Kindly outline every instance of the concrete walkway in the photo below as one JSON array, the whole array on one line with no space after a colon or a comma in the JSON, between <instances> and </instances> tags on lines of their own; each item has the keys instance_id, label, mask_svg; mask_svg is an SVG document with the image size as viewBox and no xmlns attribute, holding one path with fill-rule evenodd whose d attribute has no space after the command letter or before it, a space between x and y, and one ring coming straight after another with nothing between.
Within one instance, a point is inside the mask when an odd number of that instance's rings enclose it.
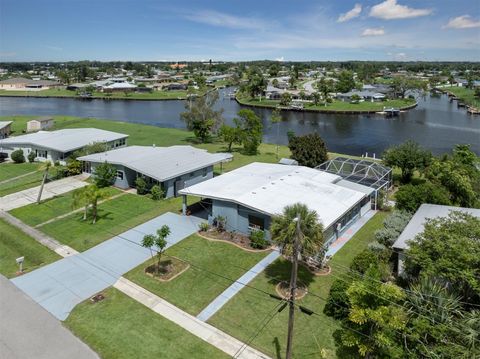
<instances>
[{"instance_id":1,"label":"concrete walkway","mask_svg":"<svg viewBox=\"0 0 480 359\"><path fill-rule=\"evenodd\" d=\"M72 255L19 277L12 279L13 283L35 301L60 320L66 319L71 311L76 305L112 285L124 274L147 260L151 255L149 250L140 244L145 234L152 234L163 225L168 225L172 231L167 239L168 243L167 248L197 231L199 223L203 220L193 217L186 217L171 213L166 213L127 231L84 252Z\"/></svg>"},{"instance_id":2,"label":"concrete walkway","mask_svg":"<svg viewBox=\"0 0 480 359\"><path fill-rule=\"evenodd\" d=\"M17 288L6 278L0 275L0 358L17 359L33 358L38 359L63 359L67 358L84 359L99 359L98 355L82 342L51 315Z\"/></svg>"},{"instance_id":3,"label":"concrete walkway","mask_svg":"<svg viewBox=\"0 0 480 359\"><path fill-rule=\"evenodd\" d=\"M226 353L230 356L235 356L235 358L248 359L268 359L268 356L246 345L242 342L185 312L175 306L143 288L128 280L122 277L114 285L115 288L171 321L175 323L189 332Z\"/></svg>"},{"instance_id":4,"label":"concrete walkway","mask_svg":"<svg viewBox=\"0 0 480 359\"><path fill-rule=\"evenodd\" d=\"M7 212L0 210L0 217L10 224L16 227L34 239L41 244L56 252L58 254L63 257L67 257L79 253L74 249L61 243L49 236L31 227L12 215Z\"/></svg>"},{"instance_id":5,"label":"concrete walkway","mask_svg":"<svg viewBox=\"0 0 480 359\"><path fill-rule=\"evenodd\" d=\"M282 254L275 250L269 254L258 263L254 266L235 282L211 302L202 312L198 314L197 318L202 321L206 321L210 318L218 311L234 296L249 283L260 273L269 265L278 258Z\"/></svg>"},{"instance_id":6,"label":"concrete walkway","mask_svg":"<svg viewBox=\"0 0 480 359\"><path fill-rule=\"evenodd\" d=\"M45 184L42 194L42 200L54 197L84 186L89 184L84 180L88 177L81 175L77 176L73 176L50 182ZM25 206L32 203L36 203L36 202L40 188L40 186L35 187L0 197L0 210L9 211L13 209Z\"/></svg>"},{"instance_id":7,"label":"concrete walkway","mask_svg":"<svg viewBox=\"0 0 480 359\"><path fill-rule=\"evenodd\" d=\"M326 254L327 257L331 257L335 254L355 235L378 211L373 210L369 210L365 215L361 217L356 221L349 227L344 231L341 234L330 246Z\"/></svg>"}]
</instances>

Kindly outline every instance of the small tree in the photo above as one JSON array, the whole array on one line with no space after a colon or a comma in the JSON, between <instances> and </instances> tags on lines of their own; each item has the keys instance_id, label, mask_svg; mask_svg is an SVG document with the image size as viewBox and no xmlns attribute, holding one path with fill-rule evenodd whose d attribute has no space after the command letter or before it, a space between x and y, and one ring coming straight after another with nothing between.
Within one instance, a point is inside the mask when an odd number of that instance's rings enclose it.
<instances>
[{"instance_id":1,"label":"small tree","mask_svg":"<svg viewBox=\"0 0 480 359\"><path fill-rule=\"evenodd\" d=\"M254 111L247 109L243 109L238 112L238 117L234 119L234 121L240 134L244 149L245 153L251 155L256 154L259 146L262 141L262 137L263 125L260 118L256 115Z\"/></svg>"},{"instance_id":2,"label":"small tree","mask_svg":"<svg viewBox=\"0 0 480 359\"><path fill-rule=\"evenodd\" d=\"M25 157L22 149L20 149L13 151L11 154L11 159L16 163L24 163L25 161Z\"/></svg>"},{"instance_id":3,"label":"small tree","mask_svg":"<svg viewBox=\"0 0 480 359\"><path fill-rule=\"evenodd\" d=\"M82 163L76 159L70 158L67 162L67 171L69 176L77 175L82 173Z\"/></svg>"},{"instance_id":4,"label":"small tree","mask_svg":"<svg viewBox=\"0 0 480 359\"><path fill-rule=\"evenodd\" d=\"M144 247L149 249L150 251L153 266L155 263L154 258L153 247L155 244L156 235L149 234L144 236L142 241L141 244Z\"/></svg>"},{"instance_id":5,"label":"small tree","mask_svg":"<svg viewBox=\"0 0 480 359\"><path fill-rule=\"evenodd\" d=\"M29 162L32 163L35 161L36 157L36 155L34 151L31 151L28 155L27 157Z\"/></svg>"},{"instance_id":6,"label":"small tree","mask_svg":"<svg viewBox=\"0 0 480 359\"><path fill-rule=\"evenodd\" d=\"M152 259L153 262L153 247L156 247L157 255L158 260L156 266L155 271L157 275L160 273L161 259L162 255L164 252L168 243L166 239L171 233L170 229L168 225L163 225L158 231L157 229L156 235L151 234L145 235L142 241L142 246L149 249L151 253Z\"/></svg>"},{"instance_id":7,"label":"small tree","mask_svg":"<svg viewBox=\"0 0 480 359\"><path fill-rule=\"evenodd\" d=\"M432 153L424 149L416 142L409 140L405 142L405 143L388 148L383 155L383 162L388 166L392 166L400 168L401 172L401 179L403 183L408 183L411 179L415 170L422 171L431 163L432 157Z\"/></svg>"},{"instance_id":8,"label":"small tree","mask_svg":"<svg viewBox=\"0 0 480 359\"><path fill-rule=\"evenodd\" d=\"M147 193L147 184L144 178L142 177L137 177L136 181L135 179L135 184L137 192L137 194L142 195Z\"/></svg>"},{"instance_id":9,"label":"small tree","mask_svg":"<svg viewBox=\"0 0 480 359\"><path fill-rule=\"evenodd\" d=\"M163 198L164 194L164 192L159 185L155 185L151 188L150 192L153 200L159 200Z\"/></svg>"},{"instance_id":10,"label":"small tree","mask_svg":"<svg viewBox=\"0 0 480 359\"><path fill-rule=\"evenodd\" d=\"M231 152L233 144L237 143L241 143L241 134L238 128L236 127L229 126L224 124L220 127L219 132L218 134L227 145L227 152Z\"/></svg>"},{"instance_id":11,"label":"small tree","mask_svg":"<svg viewBox=\"0 0 480 359\"><path fill-rule=\"evenodd\" d=\"M359 103L359 102L361 98L358 94L353 94L351 97L352 104L353 103Z\"/></svg>"},{"instance_id":12,"label":"small tree","mask_svg":"<svg viewBox=\"0 0 480 359\"><path fill-rule=\"evenodd\" d=\"M290 93L286 92L284 92L281 96L280 104L283 106L289 106L292 100L292 97Z\"/></svg>"},{"instance_id":13,"label":"small tree","mask_svg":"<svg viewBox=\"0 0 480 359\"><path fill-rule=\"evenodd\" d=\"M278 145L279 139L279 126L282 121L281 113L279 109L277 108L273 110L271 116L271 122L272 124L276 124L276 135L277 139L276 148L276 157L278 160L279 156L279 143Z\"/></svg>"},{"instance_id":14,"label":"small tree","mask_svg":"<svg viewBox=\"0 0 480 359\"><path fill-rule=\"evenodd\" d=\"M316 133L312 133L304 136L294 136L289 139L289 144L288 146L292 154L290 157L298 161L299 165L305 166L313 168L328 160L328 152L325 144L322 138Z\"/></svg>"},{"instance_id":15,"label":"small tree","mask_svg":"<svg viewBox=\"0 0 480 359\"><path fill-rule=\"evenodd\" d=\"M115 167L111 164L104 162L96 167L94 173L93 178L95 183L97 187L102 188L110 186L114 183L117 175L117 171Z\"/></svg>"}]
</instances>

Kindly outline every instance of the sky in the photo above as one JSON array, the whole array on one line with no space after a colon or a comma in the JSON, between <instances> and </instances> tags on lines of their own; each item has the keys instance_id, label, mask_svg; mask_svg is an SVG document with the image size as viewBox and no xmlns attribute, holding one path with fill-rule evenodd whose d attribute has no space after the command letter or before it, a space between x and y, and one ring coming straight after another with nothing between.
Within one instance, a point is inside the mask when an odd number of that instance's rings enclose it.
<instances>
[{"instance_id":1,"label":"sky","mask_svg":"<svg viewBox=\"0 0 480 359\"><path fill-rule=\"evenodd\" d=\"M212 60L217 61L273 60L286 61L330 60L335 61L359 60L436 61L480 61L480 0L373 0L363 1L337 0L333 1L313 0L185 0L181 1L145 0L0 0L0 61L75 61L79 60L182 61Z\"/></svg>"}]
</instances>

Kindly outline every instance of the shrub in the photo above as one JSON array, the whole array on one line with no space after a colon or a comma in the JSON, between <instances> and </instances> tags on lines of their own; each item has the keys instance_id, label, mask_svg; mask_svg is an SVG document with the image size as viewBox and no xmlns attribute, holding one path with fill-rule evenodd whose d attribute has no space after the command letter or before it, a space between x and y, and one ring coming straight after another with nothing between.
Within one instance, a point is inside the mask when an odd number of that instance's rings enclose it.
<instances>
[{"instance_id":1,"label":"shrub","mask_svg":"<svg viewBox=\"0 0 480 359\"><path fill-rule=\"evenodd\" d=\"M14 151L11 154L11 159L16 163L24 163L25 161L25 157L23 151L24 150L19 149Z\"/></svg>"},{"instance_id":2,"label":"shrub","mask_svg":"<svg viewBox=\"0 0 480 359\"><path fill-rule=\"evenodd\" d=\"M159 185L155 185L151 188L150 192L153 200L159 200L163 198L164 196L164 192ZM137 190L138 192L138 189Z\"/></svg>"},{"instance_id":3,"label":"shrub","mask_svg":"<svg viewBox=\"0 0 480 359\"><path fill-rule=\"evenodd\" d=\"M31 151L28 155L27 157L29 162L31 163L35 161L36 155L34 151Z\"/></svg>"},{"instance_id":4,"label":"shrub","mask_svg":"<svg viewBox=\"0 0 480 359\"><path fill-rule=\"evenodd\" d=\"M295 136L289 137L289 142L288 146L292 154L290 158L297 160L300 166L315 167L328 160L328 153L327 148L322 138L317 133L313 133L302 136Z\"/></svg>"},{"instance_id":5,"label":"shrub","mask_svg":"<svg viewBox=\"0 0 480 359\"><path fill-rule=\"evenodd\" d=\"M332 284L323 312L328 316L332 317L336 319L343 319L347 317L349 313L349 304L348 297L346 292L350 285L350 280L336 279Z\"/></svg>"},{"instance_id":6,"label":"shrub","mask_svg":"<svg viewBox=\"0 0 480 359\"><path fill-rule=\"evenodd\" d=\"M75 159L69 159L67 163L67 167L68 175L70 176L77 175L81 174L82 170L82 166L81 162Z\"/></svg>"},{"instance_id":7,"label":"shrub","mask_svg":"<svg viewBox=\"0 0 480 359\"><path fill-rule=\"evenodd\" d=\"M375 238L377 242L389 248L395 241L408 223L412 216L410 213L402 210L396 210L389 215L383 222L384 228L375 231Z\"/></svg>"},{"instance_id":8,"label":"shrub","mask_svg":"<svg viewBox=\"0 0 480 359\"><path fill-rule=\"evenodd\" d=\"M397 208L403 210L410 212L414 212L424 203L446 205L451 204L450 198L450 194L446 188L440 185L436 185L430 182L417 185L405 185L400 188L395 195Z\"/></svg>"},{"instance_id":9,"label":"shrub","mask_svg":"<svg viewBox=\"0 0 480 359\"><path fill-rule=\"evenodd\" d=\"M98 188L102 188L107 187L113 184L117 175L117 171L114 166L106 162L104 162L95 168L95 171L93 177L94 181Z\"/></svg>"},{"instance_id":10,"label":"shrub","mask_svg":"<svg viewBox=\"0 0 480 359\"><path fill-rule=\"evenodd\" d=\"M147 192L147 184L144 178L142 177L138 177L135 181L135 186L137 190L137 194L142 195L146 194Z\"/></svg>"},{"instance_id":11,"label":"shrub","mask_svg":"<svg viewBox=\"0 0 480 359\"><path fill-rule=\"evenodd\" d=\"M262 230L253 230L250 234L250 243L253 248L259 249L263 249L267 247L268 243L266 239L265 238L265 232Z\"/></svg>"},{"instance_id":12,"label":"shrub","mask_svg":"<svg viewBox=\"0 0 480 359\"><path fill-rule=\"evenodd\" d=\"M69 175L68 170L65 166L54 166L52 175L52 179L56 180L61 179L68 176Z\"/></svg>"},{"instance_id":13,"label":"shrub","mask_svg":"<svg viewBox=\"0 0 480 359\"><path fill-rule=\"evenodd\" d=\"M225 217L221 216L217 216L214 220L214 225L217 229L217 230L221 232L225 230L226 228L226 223L227 221Z\"/></svg>"},{"instance_id":14,"label":"shrub","mask_svg":"<svg viewBox=\"0 0 480 359\"><path fill-rule=\"evenodd\" d=\"M202 222L201 224L200 222L199 229L200 231L204 232L208 231L210 227L208 223L206 222Z\"/></svg>"}]
</instances>

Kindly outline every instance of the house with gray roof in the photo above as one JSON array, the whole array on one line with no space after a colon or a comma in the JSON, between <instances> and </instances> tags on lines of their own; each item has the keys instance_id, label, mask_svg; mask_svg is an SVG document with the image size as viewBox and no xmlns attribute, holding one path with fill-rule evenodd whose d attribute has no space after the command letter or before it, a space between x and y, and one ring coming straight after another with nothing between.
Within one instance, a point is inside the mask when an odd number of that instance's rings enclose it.
<instances>
[{"instance_id":1,"label":"house with gray roof","mask_svg":"<svg viewBox=\"0 0 480 359\"><path fill-rule=\"evenodd\" d=\"M480 209L457 207L441 205L429 204L422 204L411 219L398 238L392 246L397 253L398 257L398 273L402 275L404 268L404 263L405 257L403 252L409 248L408 242L414 239L416 236L424 231L424 226L428 219L432 219L442 217L447 217L451 211L458 211L471 214L476 217L480 218Z\"/></svg>"},{"instance_id":2,"label":"house with gray roof","mask_svg":"<svg viewBox=\"0 0 480 359\"><path fill-rule=\"evenodd\" d=\"M143 177L149 187L157 184L161 186L167 198L177 196L179 190L207 180L213 178L214 165L229 161L234 157L230 153L210 153L205 150L183 145L166 147L146 146L132 146L80 157L77 159L83 162L83 168L85 173L94 173L97 166L106 162L115 166L117 170L117 176L114 185L123 189L135 187L135 182L138 177Z\"/></svg>"},{"instance_id":3,"label":"house with gray roof","mask_svg":"<svg viewBox=\"0 0 480 359\"><path fill-rule=\"evenodd\" d=\"M82 149L90 144L98 142L106 143L111 148L116 148L125 146L128 135L120 133L93 128L77 128L73 129L65 129L53 131L39 131L35 133L12 137L0 140L0 152L5 153L10 157L12 152L18 149L23 150L25 158L33 151L36 155L36 161L42 162L48 160L52 162L56 162L65 163L66 159L74 152Z\"/></svg>"},{"instance_id":4,"label":"house with gray roof","mask_svg":"<svg viewBox=\"0 0 480 359\"><path fill-rule=\"evenodd\" d=\"M0 139L6 138L9 137L9 136L11 132L11 124L14 122L12 121L0 121Z\"/></svg>"}]
</instances>

